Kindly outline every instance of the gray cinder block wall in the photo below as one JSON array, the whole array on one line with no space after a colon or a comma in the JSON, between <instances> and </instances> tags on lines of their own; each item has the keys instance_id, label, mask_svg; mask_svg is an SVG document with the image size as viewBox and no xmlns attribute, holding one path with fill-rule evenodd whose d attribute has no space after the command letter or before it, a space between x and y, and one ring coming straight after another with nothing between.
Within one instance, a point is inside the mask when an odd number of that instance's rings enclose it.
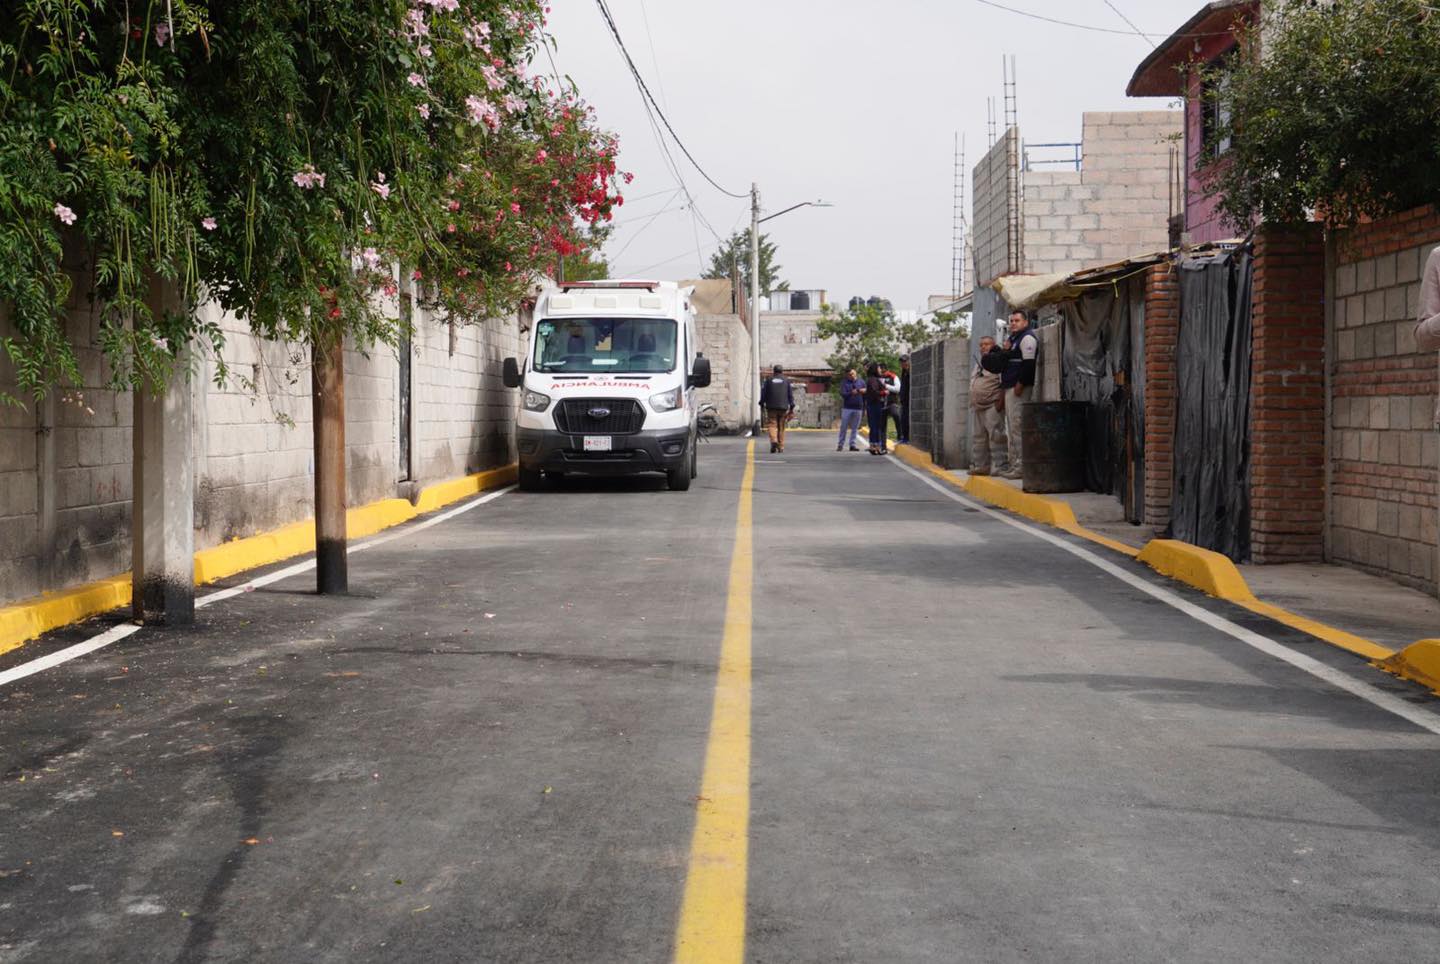
<instances>
[{"instance_id":1,"label":"gray cinder block wall","mask_svg":"<svg viewBox=\"0 0 1440 964\"><path fill-rule=\"evenodd\" d=\"M130 566L132 395L104 389L109 373L98 345L97 321L87 307L72 304L68 327L81 361L83 387L24 407L0 406L0 604L125 572ZM224 356L232 375L223 388L213 385L214 359L201 359L189 384L195 403L194 489L197 550L308 518L314 513L309 354L305 348L257 339L240 321L209 305L203 308L226 332ZM412 346L411 480L422 485L512 461L515 395L500 384L501 358L520 353L520 330L514 318L457 327L452 354L450 328L418 309ZM399 448L400 367L394 347L376 346L365 352L346 347L347 500L353 507L405 491ZM15 389L13 368L0 359L0 389ZM7 320L0 317L0 337L12 333Z\"/></svg>"},{"instance_id":2,"label":"gray cinder block wall","mask_svg":"<svg viewBox=\"0 0 1440 964\"><path fill-rule=\"evenodd\" d=\"M1413 331L1418 310L1421 270L1440 237L1440 215L1424 221L1393 219L1359 227L1334 245L1330 321L1328 558L1435 593L1437 582L1437 547L1440 543L1436 467L1440 462L1440 438L1435 429L1436 353L1417 351Z\"/></svg>"}]
</instances>

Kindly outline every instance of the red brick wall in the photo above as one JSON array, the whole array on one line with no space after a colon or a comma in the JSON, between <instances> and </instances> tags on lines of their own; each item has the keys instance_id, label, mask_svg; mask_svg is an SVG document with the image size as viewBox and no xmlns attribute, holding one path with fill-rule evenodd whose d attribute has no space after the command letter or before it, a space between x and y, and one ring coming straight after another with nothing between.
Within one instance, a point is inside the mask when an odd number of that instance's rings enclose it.
<instances>
[{"instance_id":1,"label":"red brick wall","mask_svg":"<svg viewBox=\"0 0 1440 964\"><path fill-rule=\"evenodd\" d=\"M1294 227L1267 226L1256 232L1252 307L1251 470L1251 545L1253 562L1262 563L1321 561L1324 556L1325 493L1325 256L1323 231L1317 224Z\"/></svg>"},{"instance_id":2,"label":"red brick wall","mask_svg":"<svg viewBox=\"0 0 1440 964\"><path fill-rule=\"evenodd\" d=\"M1169 523L1173 481L1173 444L1177 382L1175 358L1179 318L1179 286L1178 275L1172 263L1163 263L1150 268L1145 278L1144 353L1145 376L1144 449L1145 453L1143 522L1162 531Z\"/></svg>"}]
</instances>

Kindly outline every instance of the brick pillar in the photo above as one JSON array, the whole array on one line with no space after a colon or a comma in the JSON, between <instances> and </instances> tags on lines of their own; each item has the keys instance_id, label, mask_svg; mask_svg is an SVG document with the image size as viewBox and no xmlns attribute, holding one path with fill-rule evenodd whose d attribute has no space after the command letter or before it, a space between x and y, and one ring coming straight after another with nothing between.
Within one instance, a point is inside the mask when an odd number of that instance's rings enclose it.
<instances>
[{"instance_id":1,"label":"brick pillar","mask_svg":"<svg viewBox=\"0 0 1440 964\"><path fill-rule=\"evenodd\" d=\"M1177 390L1176 357L1180 306L1178 273L1174 265L1168 262L1151 267L1145 279L1144 352L1145 379L1144 444L1144 523L1161 532L1169 525L1173 483L1173 444Z\"/></svg>"},{"instance_id":2,"label":"brick pillar","mask_svg":"<svg viewBox=\"0 0 1440 964\"><path fill-rule=\"evenodd\" d=\"M1310 562L1324 560L1325 409L1324 386L1325 345L1325 248L1321 226L1309 224L1292 227L1264 226L1255 235L1252 307L1251 471L1251 550L1255 563Z\"/></svg>"}]
</instances>

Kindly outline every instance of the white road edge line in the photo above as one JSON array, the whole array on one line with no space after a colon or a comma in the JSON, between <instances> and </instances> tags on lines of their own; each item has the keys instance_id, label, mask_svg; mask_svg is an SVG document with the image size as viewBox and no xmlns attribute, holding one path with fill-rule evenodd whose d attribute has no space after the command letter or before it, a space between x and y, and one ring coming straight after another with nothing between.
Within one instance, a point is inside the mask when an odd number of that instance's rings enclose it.
<instances>
[{"instance_id":1,"label":"white road edge line","mask_svg":"<svg viewBox=\"0 0 1440 964\"><path fill-rule=\"evenodd\" d=\"M1434 734L1440 735L1440 717L1414 706L1394 695L1375 688L1335 668L1228 620L1136 575L1127 571L1087 549L962 495L925 473L894 459L895 465L944 495L1067 551L1131 586L1165 603L1203 624L1226 634L1259 651L1285 662Z\"/></svg>"},{"instance_id":2,"label":"white road edge line","mask_svg":"<svg viewBox=\"0 0 1440 964\"><path fill-rule=\"evenodd\" d=\"M96 651L140 631L143 627L133 622L115 626L85 641L22 664L0 673L0 687ZM369 539L348 548L347 555L403 538L446 521L494 500L515 489L512 485L494 491L419 523L385 535ZM195 606L200 608L291 577L313 569L316 563L311 559L250 580L237 586L217 591L196 599Z\"/></svg>"}]
</instances>

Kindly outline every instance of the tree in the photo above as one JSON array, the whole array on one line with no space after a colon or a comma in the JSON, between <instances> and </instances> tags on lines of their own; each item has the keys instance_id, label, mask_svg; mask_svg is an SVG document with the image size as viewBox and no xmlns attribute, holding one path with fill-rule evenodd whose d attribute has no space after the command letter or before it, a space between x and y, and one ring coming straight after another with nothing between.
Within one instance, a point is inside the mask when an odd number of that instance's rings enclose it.
<instances>
[{"instance_id":1,"label":"tree","mask_svg":"<svg viewBox=\"0 0 1440 964\"><path fill-rule=\"evenodd\" d=\"M398 340L401 322L384 310L402 269L422 285L426 301L451 320L467 321L514 311L536 274L553 273L559 257L584 253L585 230L609 220L620 197L615 138L597 129L593 111L572 87L557 90L526 75L528 62L548 40L542 0L25 0L0 21L0 294L17 334L3 341L23 394L38 397L54 385L81 380L65 325L74 282L67 249L89 253L82 295L96 307L115 386L160 391L197 338L223 364L221 331L199 320L201 292L247 321L257 334L310 347L315 404L317 567L322 592L344 589L343 341L362 347Z\"/></svg>"},{"instance_id":2,"label":"tree","mask_svg":"<svg viewBox=\"0 0 1440 964\"><path fill-rule=\"evenodd\" d=\"M1431 0L1354 0L1335 4L1279 3L1266 14L1267 22L1242 34L1242 55L1204 73L1211 98L1223 98L1230 120L1215 129L1206 148L1213 151L1224 137L1232 143L1208 176L1205 190L1218 197L1227 220L1242 231L1260 219L1292 223L1317 215L1333 225L1345 225L1440 201L1440 110L1440 19ZM1256 54L1263 37L1263 57Z\"/></svg>"},{"instance_id":3,"label":"tree","mask_svg":"<svg viewBox=\"0 0 1440 964\"><path fill-rule=\"evenodd\" d=\"M3 342L23 395L40 396L53 385L78 384L79 370L63 323L76 297L95 304L116 387L161 386L180 351L197 337L223 362L220 331L200 324L195 308L202 290L266 336L324 345L349 335L361 345L394 340L398 332L376 295L395 291L394 265L415 273L435 306L460 321L512 311L535 273L553 273L557 259L586 249L584 226L601 225L620 202L613 137L596 129L593 112L572 88L557 90L526 76L526 64L545 42L542 0L226 0L26 0L0 22L0 295L17 335ZM147 296L157 280L179 288L185 311L156 312ZM77 276L72 269L82 253L90 270Z\"/></svg>"},{"instance_id":4,"label":"tree","mask_svg":"<svg viewBox=\"0 0 1440 964\"><path fill-rule=\"evenodd\" d=\"M915 321L897 326L897 333L900 343L907 348L913 349L954 337L967 337L969 333L969 317L955 312L941 310L927 316L922 316Z\"/></svg>"},{"instance_id":5,"label":"tree","mask_svg":"<svg viewBox=\"0 0 1440 964\"><path fill-rule=\"evenodd\" d=\"M744 293L750 292L751 264L751 234L748 228L734 234L712 256L710 266L701 277L708 279L730 279L733 271L738 271ZM777 280L782 267L775 263L776 245L769 241L769 236L762 232L760 236L760 248L759 252L761 293L789 290L789 282L782 280Z\"/></svg>"},{"instance_id":6,"label":"tree","mask_svg":"<svg viewBox=\"0 0 1440 964\"><path fill-rule=\"evenodd\" d=\"M863 375L865 362L879 362L894 370L898 368L898 349L894 313L888 302L872 299L868 302L854 302L847 308L838 312L830 305L822 305L821 316L817 323L817 332L821 338L836 338L836 349L825 361L837 373L854 368Z\"/></svg>"}]
</instances>

